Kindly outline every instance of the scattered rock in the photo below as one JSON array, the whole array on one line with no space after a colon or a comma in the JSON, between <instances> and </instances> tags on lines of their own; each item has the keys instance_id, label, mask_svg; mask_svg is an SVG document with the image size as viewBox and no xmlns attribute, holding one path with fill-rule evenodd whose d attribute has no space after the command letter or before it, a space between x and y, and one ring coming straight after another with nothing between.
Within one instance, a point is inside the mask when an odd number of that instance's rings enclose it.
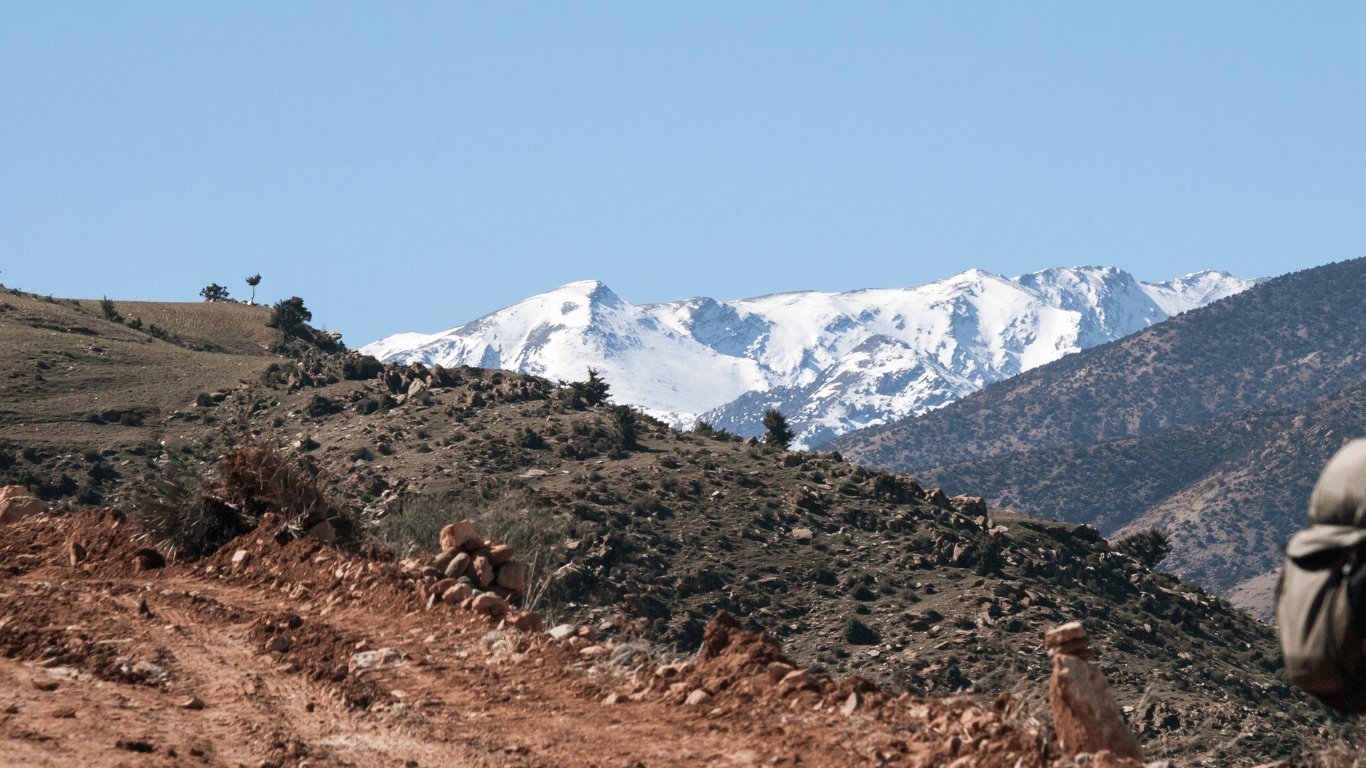
<instances>
[{"instance_id":1,"label":"scattered rock","mask_svg":"<svg viewBox=\"0 0 1366 768\"><path fill-rule=\"evenodd\" d=\"M358 653L352 657L349 667L350 673L356 673L378 668L387 665L392 665L400 663L402 659L402 654L393 648L382 648L377 650Z\"/></svg>"},{"instance_id":2,"label":"scattered rock","mask_svg":"<svg viewBox=\"0 0 1366 768\"><path fill-rule=\"evenodd\" d=\"M568 638L575 634L575 626L568 624L561 624L549 630L548 635L554 640L560 641Z\"/></svg>"},{"instance_id":3,"label":"scattered rock","mask_svg":"<svg viewBox=\"0 0 1366 768\"><path fill-rule=\"evenodd\" d=\"M291 645L290 639L283 635L275 635L265 642L265 651L271 653L285 653L290 649Z\"/></svg>"},{"instance_id":4,"label":"scattered rock","mask_svg":"<svg viewBox=\"0 0 1366 768\"><path fill-rule=\"evenodd\" d=\"M610 706L619 703L621 698L618 694L614 692L605 697L602 703L605 706Z\"/></svg>"},{"instance_id":5,"label":"scattered rock","mask_svg":"<svg viewBox=\"0 0 1366 768\"><path fill-rule=\"evenodd\" d=\"M87 549L78 542L73 541L68 544L68 559L71 566L75 567L87 557Z\"/></svg>"},{"instance_id":6,"label":"scattered rock","mask_svg":"<svg viewBox=\"0 0 1366 768\"><path fill-rule=\"evenodd\" d=\"M51 691L58 689L58 681L45 677L34 677L31 681L34 688L44 691Z\"/></svg>"},{"instance_id":7,"label":"scattered rock","mask_svg":"<svg viewBox=\"0 0 1366 768\"><path fill-rule=\"evenodd\" d=\"M182 701L178 706L185 709L194 710L202 710L205 706L204 702L199 697L190 697L190 698Z\"/></svg>"},{"instance_id":8,"label":"scattered rock","mask_svg":"<svg viewBox=\"0 0 1366 768\"><path fill-rule=\"evenodd\" d=\"M797 528L792 531L792 537L797 543L804 544L810 544L814 537L814 532L808 528Z\"/></svg>"}]
</instances>

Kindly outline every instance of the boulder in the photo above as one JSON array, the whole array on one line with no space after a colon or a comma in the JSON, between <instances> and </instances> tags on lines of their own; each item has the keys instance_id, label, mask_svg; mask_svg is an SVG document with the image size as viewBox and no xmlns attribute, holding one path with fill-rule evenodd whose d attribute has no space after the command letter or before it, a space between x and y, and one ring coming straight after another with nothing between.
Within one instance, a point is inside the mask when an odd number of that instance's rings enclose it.
<instances>
[{"instance_id":1,"label":"boulder","mask_svg":"<svg viewBox=\"0 0 1366 768\"><path fill-rule=\"evenodd\" d=\"M75 541L71 541L68 545L68 558L71 566L75 567L87 557L87 550L79 543Z\"/></svg>"},{"instance_id":2,"label":"boulder","mask_svg":"<svg viewBox=\"0 0 1366 768\"><path fill-rule=\"evenodd\" d=\"M474 596L474 591L471 585L463 582L455 582L453 585L441 592L441 599L448 604L455 605L459 605L463 600Z\"/></svg>"},{"instance_id":3,"label":"boulder","mask_svg":"<svg viewBox=\"0 0 1366 768\"><path fill-rule=\"evenodd\" d=\"M474 560L470 567L470 576L474 581L476 586L481 589L485 589L495 580L495 573L493 567L485 556L478 556Z\"/></svg>"},{"instance_id":4,"label":"boulder","mask_svg":"<svg viewBox=\"0 0 1366 768\"><path fill-rule=\"evenodd\" d=\"M514 554L513 548L507 545L501 544L490 547L487 556L490 562L495 567L500 566L510 561Z\"/></svg>"},{"instance_id":5,"label":"boulder","mask_svg":"<svg viewBox=\"0 0 1366 768\"><path fill-rule=\"evenodd\" d=\"M473 559L466 553L462 551L454 551L453 556L445 566L444 572L445 576L453 578L458 578L465 575Z\"/></svg>"},{"instance_id":6,"label":"boulder","mask_svg":"<svg viewBox=\"0 0 1366 768\"><path fill-rule=\"evenodd\" d=\"M525 564L514 561L510 561L498 566L496 570L496 583L518 596L526 593L526 575L527 568Z\"/></svg>"},{"instance_id":7,"label":"boulder","mask_svg":"<svg viewBox=\"0 0 1366 768\"><path fill-rule=\"evenodd\" d=\"M532 611L523 611L518 613L512 623L515 628L524 632L542 632L543 624L541 616L538 612Z\"/></svg>"},{"instance_id":8,"label":"boulder","mask_svg":"<svg viewBox=\"0 0 1366 768\"><path fill-rule=\"evenodd\" d=\"M699 688L691 692L686 699L686 705L691 706L700 707L709 704L714 697L705 690Z\"/></svg>"},{"instance_id":9,"label":"boulder","mask_svg":"<svg viewBox=\"0 0 1366 768\"><path fill-rule=\"evenodd\" d=\"M1051 631L1045 635L1045 644L1050 645L1052 672L1050 687L1050 702L1055 730L1063 756L1072 756L1081 753L1097 753L1105 749L1120 759L1128 758L1142 762L1142 753L1103 675L1079 655L1059 651L1063 648L1083 647L1086 652L1090 652L1089 641L1079 623L1074 622Z\"/></svg>"},{"instance_id":10,"label":"boulder","mask_svg":"<svg viewBox=\"0 0 1366 768\"><path fill-rule=\"evenodd\" d=\"M443 572L458 552L458 550L445 550L433 560L432 567L439 572Z\"/></svg>"},{"instance_id":11,"label":"boulder","mask_svg":"<svg viewBox=\"0 0 1366 768\"><path fill-rule=\"evenodd\" d=\"M28 517L46 512L46 507L42 501L32 496L13 496L0 501L0 524L18 522ZM13 488L21 486L11 486L8 488Z\"/></svg>"},{"instance_id":12,"label":"boulder","mask_svg":"<svg viewBox=\"0 0 1366 768\"><path fill-rule=\"evenodd\" d=\"M443 552L461 549L468 542L477 538L474 525L470 520L466 519L456 523L449 524L442 529L439 538L440 545Z\"/></svg>"},{"instance_id":13,"label":"boulder","mask_svg":"<svg viewBox=\"0 0 1366 768\"><path fill-rule=\"evenodd\" d=\"M12 498L31 496L28 488L20 485L12 485L0 487L0 502Z\"/></svg>"},{"instance_id":14,"label":"boulder","mask_svg":"<svg viewBox=\"0 0 1366 768\"><path fill-rule=\"evenodd\" d=\"M810 544L814 537L813 529L805 528L797 528L792 531L792 536L795 541L802 544Z\"/></svg>"},{"instance_id":15,"label":"boulder","mask_svg":"<svg viewBox=\"0 0 1366 768\"><path fill-rule=\"evenodd\" d=\"M491 616L502 616L508 613L510 608L506 601L490 593L485 593L479 595L473 599L471 606L472 610L478 613Z\"/></svg>"}]
</instances>

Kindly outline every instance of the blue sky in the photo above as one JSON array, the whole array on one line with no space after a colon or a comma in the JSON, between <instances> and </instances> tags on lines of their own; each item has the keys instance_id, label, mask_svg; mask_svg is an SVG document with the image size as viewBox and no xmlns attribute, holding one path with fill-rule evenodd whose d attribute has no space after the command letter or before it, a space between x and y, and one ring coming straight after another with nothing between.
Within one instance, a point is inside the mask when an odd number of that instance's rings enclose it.
<instances>
[{"instance_id":1,"label":"blue sky","mask_svg":"<svg viewBox=\"0 0 1366 768\"><path fill-rule=\"evenodd\" d=\"M213 281L246 298L245 275L262 273L258 301L301 295L321 324L355 347L396 331L440 331L566 282L596 277L635 304L704 295L726 299L797 289L837 290L918 284L976 267L1010 276L1054 266L1115 265L1152 282L1207 268L1260 277L1366 255L1366 4L1009 2L866 3L277 3L162 2L0 4L0 283L57 296L189 301Z\"/></svg>"}]
</instances>

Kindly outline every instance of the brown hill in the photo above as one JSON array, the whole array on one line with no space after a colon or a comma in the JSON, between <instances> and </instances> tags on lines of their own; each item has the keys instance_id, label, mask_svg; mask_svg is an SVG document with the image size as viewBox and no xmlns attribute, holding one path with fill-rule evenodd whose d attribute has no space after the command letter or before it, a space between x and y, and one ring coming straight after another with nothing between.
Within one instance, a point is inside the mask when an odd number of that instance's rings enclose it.
<instances>
[{"instance_id":1,"label":"brown hill","mask_svg":"<svg viewBox=\"0 0 1366 768\"><path fill-rule=\"evenodd\" d=\"M1153 527L1167 533L1175 550L1162 568L1232 598L1236 604L1270 620L1272 595L1266 587L1280 570L1282 544L1305 523L1307 499L1321 468L1346 441L1366 435L1366 385L1358 385L1299 408L1263 408L1226 416L1202 426L1167 431L1152 436L997 456L919 471L919 480L951 493L970 488L982 494L993 506L1091 524L1112 539Z\"/></svg>"},{"instance_id":2,"label":"brown hill","mask_svg":"<svg viewBox=\"0 0 1366 768\"><path fill-rule=\"evenodd\" d=\"M836 450L861 463L905 472L996 455L1151 434L1169 429L1200 424L1222 415L1264 406L1295 407L1356 383L1366 376L1366 321L1357 310L1366 300L1366 258L1327 265L1279 277L1239 294L1170 319L1124 339L1078 353L985 388L942 409L915 418L850 433L821 446L822 450Z\"/></svg>"},{"instance_id":3,"label":"brown hill","mask_svg":"<svg viewBox=\"0 0 1366 768\"><path fill-rule=\"evenodd\" d=\"M223 452L247 442L284 448L399 556L432 551L440 525L465 516L534 559L541 608L550 621L589 625L609 639L695 649L706 621L722 609L773 635L795 661L839 680L854 674L911 695L1014 693L1037 702L1047 677L1037 646L1041 628L1070 619L1084 620L1100 653L1100 663L1151 755L1238 765L1309 753L1344 728L1285 683L1271 629L1202 590L1114 552L1094 529L1019 516L928 493L907 477L860 468L829 456L769 451L761 446L678 433L628 410L602 405L575 407L567 392L542 379L499 371L396 368L366 371L359 357L295 350L299 358L251 357L199 351L125 335L128 330L32 297L13 297L15 312L49 324L82 323L99 337L78 332L29 337L40 329L0 313L0 330L31 345L7 365L22 375L0 380L0 400L23 412L0 413L0 481L29 483L57 510L78 513L85 498L121 507L134 517L178 503L188 526L204 519L194 490L222 474ZM145 391L152 405L140 426L88 417L104 386L126 398ZM78 359L87 389L79 398L54 385L53 362L85 344L102 348ZM311 577L259 573L263 594L284 595ZM356 614L364 626L388 632L384 616ZM38 429L17 429L36 413L49 420ZM187 582L166 588L171 594L203 588ZM172 564L190 575L202 560ZM41 573L21 589L54 582ZM214 598L240 606L256 597Z\"/></svg>"}]
</instances>

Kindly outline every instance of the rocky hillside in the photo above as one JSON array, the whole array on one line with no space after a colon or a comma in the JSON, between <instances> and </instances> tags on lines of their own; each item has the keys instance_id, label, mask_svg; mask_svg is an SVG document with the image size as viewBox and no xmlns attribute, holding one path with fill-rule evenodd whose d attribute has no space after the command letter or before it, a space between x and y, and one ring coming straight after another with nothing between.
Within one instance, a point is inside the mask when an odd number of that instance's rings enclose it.
<instances>
[{"instance_id":1,"label":"rocky hillside","mask_svg":"<svg viewBox=\"0 0 1366 768\"><path fill-rule=\"evenodd\" d=\"M1 413L0 482L25 482L58 511L98 500L148 524L148 510L184 509L186 524L200 525L208 508L192 499L234 471L221 462L225 451L248 443L281 448L301 470L355 515L367 533L399 556L435 553L440 526L466 516L534 565L529 598L550 621L589 625L603 636L685 651L696 647L707 621L722 609L773 635L794 660L839 680L853 674L913 694L1014 692L1037 700L1048 674L1037 648L1042 628L1073 619L1084 621L1100 654L1098 660L1151 756L1243 766L1316 750L1344 728L1286 684L1271 629L1224 601L1113 549L1093 528L993 511L973 497L950 499L904 475L862 468L834 455L772 451L755 444L679 432L632 410L597 402L592 387L561 388L534 376L474 368L378 367L358 356L295 349L296 357L251 357L173 348L125 334L126 326L82 315L87 333L66 333L8 321L0 314L0 330L26 351L6 363L20 375L1 380L0 400L16 409ZM156 388L136 423L90 414L94 396L115 401ZM56 318L75 309L28 296L10 296L16 314ZM85 401L47 394L55 377L79 374L92 383ZM183 352L191 356L178 366L144 364ZM223 550L209 564L231 564Z\"/></svg>"},{"instance_id":2,"label":"rocky hillside","mask_svg":"<svg viewBox=\"0 0 1366 768\"><path fill-rule=\"evenodd\" d=\"M1295 407L1359 382L1366 373L1366 321L1354 310L1366 300L1366 258L1327 265L1276 278L1246 291L1170 319L1124 339L1069 356L985 388L949 406L911 419L847 434L824 445L870 466L909 471L996 455L1151 434L1168 429L1201 424L1223 415L1263 406Z\"/></svg>"},{"instance_id":3,"label":"rocky hillside","mask_svg":"<svg viewBox=\"0 0 1366 768\"><path fill-rule=\"evenodd\" d=\"M993 506L1094 525L1110 538L1155 527L1167 533L1175 549L1162 568L1227 596L1241 606L1268 620L1271 616L1270 589L1281 564L1281 545L1305 523L1308 494L1325 462L1348 440L1366 435L1366 385L1357 385L1300 408L1261 408L1223 417L1204 425L1166 431L1157 435L989 457L923 470L920 479L951 491L969 488L981 493Z\"/></svg>"}]
</instances>

